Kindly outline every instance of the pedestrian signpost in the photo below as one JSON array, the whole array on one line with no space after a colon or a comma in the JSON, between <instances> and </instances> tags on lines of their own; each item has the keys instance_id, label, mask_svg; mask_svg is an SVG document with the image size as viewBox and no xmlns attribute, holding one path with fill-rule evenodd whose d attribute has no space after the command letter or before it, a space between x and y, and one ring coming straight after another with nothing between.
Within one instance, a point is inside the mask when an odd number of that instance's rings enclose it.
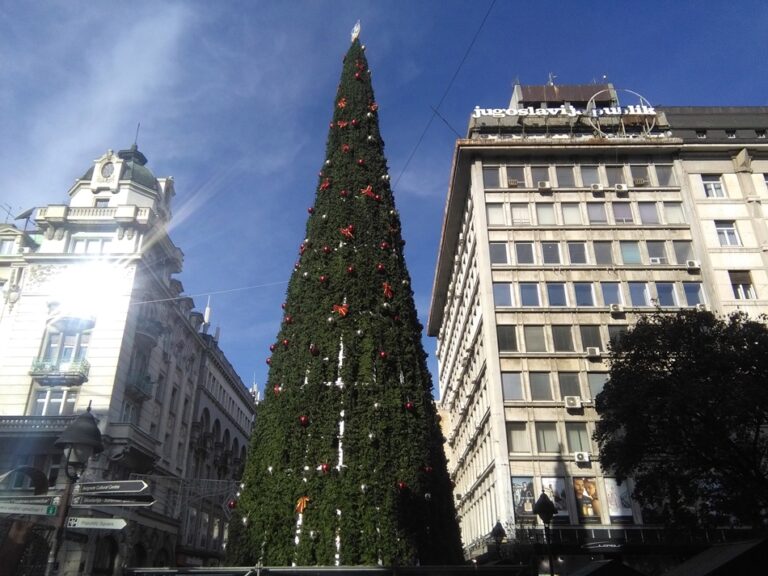
<instances>
[{"instance_id":1,"label":"pedestrian signpost","mask_svg":"<svg viewBox=\"0 0 768 576\"><path fill-rule=\"evenodd\" d=\"M85 508L94 506L109 507L147 507L152 506L155 502L154 497L150 494L142 495L116 494L118 495L100 496L73 496L71 506L74 508Z\"/></svg>"},{"instance_id":2,"label":"pedestrian signpost","mask_svg":"<svg viewBox=\"0 0 768 576\"><path fill-rule=\"evenodd\" d=\"M127 524L126 520L122 518L107 518L85 517L67 517L66 526L69 529L104 529L119 530L125 527Z\"/></svg>"},{"instance_id":3,"label":"pedestrian signpost","mask_svg":"<svg viewBox=\"0 0 768 576\"><path fill-rule=\"evenodd\" d=\"M155 502L153 495L148 492L149 484L143 480L123 480L111 482L89 482L75 485L71 506L75 508L104 507L151 507Z\"/></svg>"},{"instance_id":4,"label":"pedestrian signpost","mask_svg":"<svg viewBox=\"0 0 768 576\"><path fill-rule=\"evenodd\" d=\"M139 494L143 493L149 488L149 484L143 480L122 480L124 481L104 482L94 482L80 483L75 485L74 492L76 494L103 495L114 494Z\"/></svg>"},{"instance_id":5,"label":"pedestrian signpost","mask_svg":"<svg viewBox=\"0 0 768 576\"><path fill-rule=\"evenodd\" d=\"M44 516L55 516L58 509L58 506L51 504L37 503L9 502L0 502L0 514L20 514Z\"/></svg>"}]
</instances>

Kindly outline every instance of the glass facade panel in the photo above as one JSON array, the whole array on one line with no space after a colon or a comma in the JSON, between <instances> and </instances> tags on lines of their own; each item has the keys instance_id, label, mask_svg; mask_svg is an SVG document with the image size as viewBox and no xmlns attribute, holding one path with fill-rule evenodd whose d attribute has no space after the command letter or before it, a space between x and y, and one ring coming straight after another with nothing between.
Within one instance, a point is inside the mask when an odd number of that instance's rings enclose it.
<instances>
[{"instance_id":1,"label":"glass facade panel","mask_svg":"<svg viewBox=\"0 0 768 576\"><path fill-rule=\"evenodd\" d=\"M572 331L572 327L569 325L551 325L554 348L555 352L569 352L574 350Z\"/></svg>"},{"instance_id":2,"label":"glass facade panel","mask_svg":"<svg viewBox=\"0 0 768 576\"><path fill-rule=\"evenodd\" d=\"M506 401L515 401L524 400L522 385L521 373L517 372L502 372L502 385L503 399Z\"/></svg>"},{"instance_id":3,"label":"glass facade panel","mask_svg":"<svg viewBox=\"0 0 768 576\"><path fill-rule=\"evenodd\" d=\"M528 352L546 352L547 350L544 330L544 326L527 325L523 327L526 350Z\"/></svg>"},{"instance_id":4,"label":"glass facade panel","mask_svg":"<svg viewBox=\"0 0 768 576\"><path fill-rule=\"evenodd\" d=\"M529 376L531 395L531 401L549 401L553 400L550 378L550 374L547 372L530 372Z\"/></svg>"},{"instance_id":5,"label":"glass facade panel","mask_svg":"<svg viewBox=\"0 0 768 576\"><path fill-rule=\"evenodd\" d=\"M535 263L533 247L533 243L523 242L515 243L516 258L518 264L531 264Z\"/></svg>"}]
</instances>

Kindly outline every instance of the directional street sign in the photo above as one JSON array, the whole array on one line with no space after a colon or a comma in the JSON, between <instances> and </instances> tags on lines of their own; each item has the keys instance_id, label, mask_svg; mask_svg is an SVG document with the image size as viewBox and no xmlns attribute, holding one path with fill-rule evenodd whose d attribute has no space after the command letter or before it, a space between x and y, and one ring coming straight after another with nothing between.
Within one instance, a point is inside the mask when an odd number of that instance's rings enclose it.
<instances>
[{"instance_id":1,"label":"directional street sign","mask_svg":"<svg viewBox=\"0 0 768 576\"><path fill-rule=\"evenodd\" d=\"M127 524L126 520L122 518L106 518L84 517L67 517L66 528L83 529L106 529L119 530L125 527Z\"/></svg>"},{"instance_id":2,"label":"directional street sign","mask_svg":"<svg viewBox=\"0 0 768 576\"><path fill-rule=\"evenodd\" d=\"M103 495L95 496L73 496L71 506L74 508L78 508L98 506L105 507L145 507L152 506L155 502L154 497L150 494L116 494L113 496L108 496Z\"/></svg>"},{"instance_id":3,"label":"directional street sign","mask_svg":"<svg viewBox=\"0 0 768 576\"><path fill-rule=\"evenodd\" d=\"M136 494L144 492L149 488L149 484L142 480L121 480L123 481L105 482L93 482L77 484L75 486L74 492L79 494L100 495L119 493L126 493Z\"/></svg>"},{"instance_id":4,"label":"directional street sign","mask_svg":"<svg viewBox=\"0 0 768 576\"><path fill-rule=\"evenodd\" d=\"M49 505L59 502L54 502L54 499L61 499L57 496L39 495L19 496L0 496L0 503L21 503L26 504Z\"/></svg>"},{"instance_id":5,"label":"directional street sign","mask_svg":"<svg viewBox=\"0 0 768 576\"><path fill-rule=\"evenodd\" d=\"M0 514L21 514L45 516L52 516L56 515L58 507L54 505L40 504L33 504L6 502L0 502Z\"/></svg>"}]
</instances>

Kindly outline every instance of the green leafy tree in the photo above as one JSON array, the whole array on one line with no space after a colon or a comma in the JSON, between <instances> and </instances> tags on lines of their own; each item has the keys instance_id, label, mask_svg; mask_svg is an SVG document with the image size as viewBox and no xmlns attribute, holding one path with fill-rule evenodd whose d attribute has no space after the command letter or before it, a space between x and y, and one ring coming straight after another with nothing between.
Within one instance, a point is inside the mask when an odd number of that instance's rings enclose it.
<instances>
[{"instance_id":1,"label":"green leafy tree","mask_svg":"<svg viewBox=\"0 0 768 576\"><path fill-rule=\"evenodd\" d=\"M400 221L392 193L379 129L378 112L363 46L356 38L346 54L327 139L326 155L295 269L288 286L281 328L273 346L265 398L259 408L244 477L244 485L231 525L228 561L235 564L300 565L452 564L462 561L461 544L431 382L403 250Z\"/></svg>"},{"instance_id":2,"label":"green leafy tree","mask_svg":"<svg viewBox=\"0 0 768 576\"><path fill-rule=\"evenodd\" d=\"M597 424L595 437L600 449L600 462L604 469L612 471L621 479L633 477L635 498L670 524L694 526L734 519L748 525L759 525L768 511L768 330L765 324L738 313L722 319L709 312L681 311L675 314L658 313L644 317L625 335L612 343L610 378L596 400L596 407L601 419Z\"/></svg>"}]
</instances>

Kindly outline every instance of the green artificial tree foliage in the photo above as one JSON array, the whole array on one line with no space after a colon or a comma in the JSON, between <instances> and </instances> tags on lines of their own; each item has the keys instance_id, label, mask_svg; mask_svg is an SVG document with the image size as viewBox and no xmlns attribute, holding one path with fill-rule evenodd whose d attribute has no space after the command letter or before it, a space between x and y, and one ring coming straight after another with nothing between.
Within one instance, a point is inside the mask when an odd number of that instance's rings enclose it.
<instances>
[{"instance_id":1,"label":"green artificial tree foliage","mask_svg":"<svg viewBox=\"0 0 768 576\"><path fill-rule=\"evenodd\" d=\"M373 565L454 564L462 561L461 543L436 408L409 277L404 258L400 220L393 197L379 127L378 111L363 45L356 38L346 54L327 139L326 158L319 175L315 198L287 292L281 329L271 349L269 374L264 401L260 404L243 480L244 485L231 523L228 562L240 565Z\"/></svg>"},{"instance_id":2,"label":"green artificial tree foliage","mask_svg":"<svg viewBox=\"0 0 768 576\"><path fill-rule=\"evenodd\" d=\"M647 520L657 519L673 525L692 527L735 522L743 525L762 526L767 519L768 511L768 326L741 313L722 318L708 312L682 310L676 314L658 313L645 316L623 336L613 342L609 380L595 400L600 419L596 425L595 438L599 446L601 466L621 479L632 478L635 498L648 509Z\"/></svg>"}]
</instances>

